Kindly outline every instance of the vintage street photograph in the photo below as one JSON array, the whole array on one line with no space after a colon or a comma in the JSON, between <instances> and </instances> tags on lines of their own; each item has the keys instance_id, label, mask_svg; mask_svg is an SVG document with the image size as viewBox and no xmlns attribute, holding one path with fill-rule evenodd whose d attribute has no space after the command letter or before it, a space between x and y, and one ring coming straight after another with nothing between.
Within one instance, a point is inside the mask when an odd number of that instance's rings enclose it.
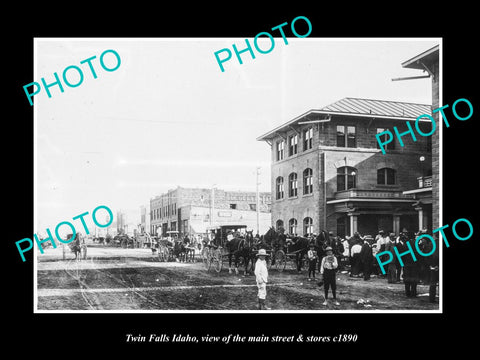
<instances>
[{"instance_id":1,"label":"vintage street photograph","mask_svg":"<svg viewBox=\"0 0 480 360\"><path fill-rule=\"evenodd\" d=\"M437 110L442 104L442 38L302 38L289 35L287 45L282 37L252 39L238 38L35 38L34 80L41 88L34 97L34 203L34 229L42 248L34 247L34 313L212 312L284 313L297 312L351 313L442 312L442 256L437 230L441 225L441 122ZM430 254L413 259L409 246ZM404 256L376 257L395 250ZM432 131L432 121L425 114L435 118L436 131Z\"/></svg>"}]
</instances>

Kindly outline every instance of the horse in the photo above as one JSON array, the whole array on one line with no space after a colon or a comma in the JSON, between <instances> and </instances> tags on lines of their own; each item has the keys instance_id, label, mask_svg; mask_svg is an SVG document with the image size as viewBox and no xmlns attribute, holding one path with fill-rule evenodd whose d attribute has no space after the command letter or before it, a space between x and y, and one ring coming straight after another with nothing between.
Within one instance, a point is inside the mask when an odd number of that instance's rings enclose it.
<instances>
[{"instance_id":1,"label":"horse","mask_svg":"<svg viewBox=\"0 0 480 360\"><path fill-rule=\"evenodd\" d=\"M270 227L268 231L261 237L261 241L260 248L263 248L269 250L274 250L283 249L286 245L287 236L285 235L283 231L279 230L279 231L276 230L272 227Z\"/></svg>"},{"instance_id":2,"label":"horse","mask_svg":"<svg viewBox=\"0 0 480 360\"><path fill-rule=\"evenodd\" d=\"M302 263L302 259L306 254L308 250L311 240L308 238L297 236L295 236L287 239L287 253L295 253L295 259L297 267L297 272L301 272Z\"/></svg>"},{"instance_id":3,"label":"horse","mask_svg":"<svg viewBox=\"0 0 480 360\"><path fill-rule=\"evenodd\" d=\"M325 248L328 246L334 247L332 245L332 239L330 239L329 234L326 230L321 230L318 235L314 238L313 242L319 259L321 260L326 254ZM320 268L320 260L318 264Z\"/></svg>"},{"instance_id":4,"label":"horse","mask_svg":"<svg viewBox=\"0 0 480 360\"><path fill-rule=\"evenodd\" d=\"M235 237L232 239L228 240L225 244L225 249L227 249L227 254L229 262L229 273L232 273L232 258L234 261L235 269L235 273L238 274L238 265L240 256L243 254L243 250L245 247L245 239L241 237Z\"/></svg>"},{"instance_id":5,"label":"horse","mask_svg":"<svg viewBox=\"0 0 480 360\"><path fill-rule=\"evenodd\" d=\"M71 251L75 254L75 260L81 259L80 258L79 256L81 253L80 239L78 237L71 243L70 247Z\"/></svg>"},{"instance_id":6,"label":"horse","mask_svg":"<svg viewBox=\"0 0 480 360\"><path fill-rule=\"evenodd\" d=\"M257 249L255 245L255 239L253 235L253 231L247 231L246 233L244 245L240 251L240 256L242 256L244 260L244 264L245 268L244 275L248 274L249 265L251 261L253 268L256 258Z\"/></svg>"},{"instance_id":7,"label":"horse","mask_svg":"<svg viewBox=\"0 0 480 360\"><path fill-rule=\"evenodd\" d=\"M184 242L180 240L175 240L173 248L173 253L175 257L177 262L182 261L186 262L187 260L187 255L188 251L186 246Z\"/></svg>"},{"instance_id":8,"label":"horse","mask_svg":"<svg viewBox=\"0 0 480 360\"><path fill-rule=\"evenodd\" d=\"M271 265L275 265L275 257L274 255L277 250L282 250L286 251L287 237L284 233L283 227L276 231L274 227L270 227L265 234L261 236L259 240L255 245L256 249L264 249L272 252Z\"/></svg>"}]
</instances>

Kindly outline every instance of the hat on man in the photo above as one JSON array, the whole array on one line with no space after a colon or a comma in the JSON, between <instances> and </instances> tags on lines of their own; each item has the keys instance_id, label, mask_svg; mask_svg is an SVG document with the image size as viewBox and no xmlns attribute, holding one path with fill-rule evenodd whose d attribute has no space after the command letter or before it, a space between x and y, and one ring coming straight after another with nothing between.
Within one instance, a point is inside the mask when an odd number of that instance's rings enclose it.
<instances>
[{"instance_id":1,"label":"hat on man","mask_svg":"<svg viewBox=\"0 0 480 360\"><path fill-rule=\"evenodd\" d=\"M328 245L325 249L325 251L332 251L332 248L329 246Z\"/></svg>"},{"instance_id":2,"label":"hat on man","mask_svg":"<svg viewBox=\"0 0 480 360\"><path fill-rule=\"evenodd\" d=\"M259 249L258 254L257 252L256 256L268 256L268 255L265 249Z\"/></svg>"}]
</instances>

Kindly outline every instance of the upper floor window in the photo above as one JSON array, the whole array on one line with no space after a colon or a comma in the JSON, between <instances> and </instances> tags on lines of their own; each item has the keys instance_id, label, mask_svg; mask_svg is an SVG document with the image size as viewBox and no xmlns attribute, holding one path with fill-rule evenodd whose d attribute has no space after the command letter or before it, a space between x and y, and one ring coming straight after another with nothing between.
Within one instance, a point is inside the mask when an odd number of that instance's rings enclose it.
<instances>
[{"instance_id":1,"label":"upper floor window","mask_svg":"<svg viewBox=\"0 0 480 360\"><path fill-rule=\"evenodd\" d=\"M313 192L313 170L310 168L308 168L303 171L303 195L310 194Z\"/></svg>"},{"instance_id":2,"label":"upper floor window","mask_svg":"<svg viewBox=\"0 0 480 360\"><path fill-rule=\"evenodd\" d=\"M298 146L298 134L289 137L289 156L291 156L297 154Z\"/></svg>"},{"instance_id":3,"label":"upper floor window","mask_svg":"<svg viewBox=\"0 0 480 360\"><path fill-rule=\"evenodd\" d=\"M303 131L303 151L305 151L311 149L313 146L313 128L311 127Z\"/></svg>"},{"instance_id":4,"label":"upper floor window","mask_svg":"<svg viewBox=\"0 0 480 360\"><path fill-rule=\"evenodd\" d=\"M340 147L348 147L352 148L356 147L356 130L355 126L351 126L337 125L337 146Z\"/></svg>"},{"instance_id":5,"label":"upper floor window","mask_svg":"<svg viewBox=\"0 0 480 360\"><path fill-rule=\"evenodd\" d=\"M277 161L282 160L283 160L284 156L284 153L285 141L283 140L276 143L276 157Z\"/></svg>"},{"instance_id":6,"label":"upper floor window","mask_svg":"<svg viewBox=\"0 0 480 360\"><path fill-rule=\"evenodd\" d=\"M291 173L289 176L289 197L293 197L297 196L297 191L298 187L297 180L297 174L295 173Z\"/></svg>"},{"instance_id":7,"label":"upper floor window","mask_svg":"<svg viewBox=\"0 0 480 360\"><path fill-rule=\"evenodd\" d=\"M276 178L276 199L283 199L284 197L284 181L282 176Z\"/></svg>"},{"instance_id":8,"label":"upper floor window","mask_svg":"<svg viewBox=\"0 0 480 360\"><path fill-rule=\"evenodd\" d=\"M396 172L394 169L388 168L383 168L378 170L377 171L377 184L386 185L394 185L396 182Z\"/></svg>"},{"instance_id":9,"label":"upper floor window","mask_svg":"<svg viewBox=\"0 0 480 360\"><path fill-rule=\"evenodd\" d=\"M389 150L394 150L395 148L395 141L392 140L392 141L388 143L383 147ZM382 134L384 135L379 136L379 140L383 143L385 144L387 140L387 134ZM379 134L385 131L389 130L390 129L381 128L377 128L377 134ZM377 149L380 149L380 145L378 139L376 142Z\"/></svg>"},{"instance_id":10,"label":"upper floor window","mask_svg":"<svg viewBox=\"0 0 480 360\"><path fill-rule=\"evenodd\" d=\"M337 191L347 190L356 187L356 180L357 172L355 168L346 166L337 169Z\"/></svg>"}]
</instances>

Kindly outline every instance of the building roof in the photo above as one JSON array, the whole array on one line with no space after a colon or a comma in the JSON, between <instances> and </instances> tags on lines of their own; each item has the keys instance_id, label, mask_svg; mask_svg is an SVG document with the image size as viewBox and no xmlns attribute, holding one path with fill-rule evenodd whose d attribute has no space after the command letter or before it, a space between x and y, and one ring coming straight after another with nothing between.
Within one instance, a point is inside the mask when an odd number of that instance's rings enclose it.
<instances>
[{"instance_id":1,"label":"building roof","mask_svg":"<svg viewBox=\"0 0 480 360\"><path fill-rule=\"evenodd\" d=\"M424 65L429 66L434 63L439 63L439 45L437 45L412 58L402 63L402 67L407 68L418 69L427 71Z\"/></svg>"},{"instance_id":2,"label":"building roof","mask_svg":"<svg viewBox=\"0 0 480 360\"><path fill-rule=\"evenodd\" d=\"M274 138L281 132L285 131L298 124L312 123L329 121L329 117L333 115L337 115L359 117L378 118L400 120L414 120L419 116L423 114L431 114L431 105L403 102L367 99L346 97L338 101L319 109L313 109L301 115L257 138L258 142ZM318 116L314 115L324 115L323 120Z\"/></svg>"}]
</instances>

